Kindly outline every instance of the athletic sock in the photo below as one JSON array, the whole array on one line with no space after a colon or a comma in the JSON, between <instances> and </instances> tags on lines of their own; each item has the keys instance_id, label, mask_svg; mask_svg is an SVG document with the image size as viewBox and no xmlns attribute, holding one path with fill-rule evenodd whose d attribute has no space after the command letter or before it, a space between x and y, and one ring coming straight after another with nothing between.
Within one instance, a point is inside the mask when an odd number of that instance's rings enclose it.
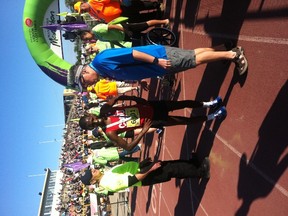
<instances>
[{"instance_id":1,"label":"athletic sock","mask_svg":"<svg viewBox=\"0 0 288 216\"><path fill-rule=\"evenodd\" d=\"M214 120L216 116L215 115L213 112L211 115L210 113L207 117L207 121Z\"/></svg>"},{"instance_id":2,"label":"athletic sock","mask_svg":"<svg viewBox=\"0 0 288 216\"><path fill-rule=\"evenodd\" d=\"M214 100L207 102L203 102L203 107L208 108L206 107L210 107L218 103L217 99L214 99Z\"/></svg>"}]
</instances>

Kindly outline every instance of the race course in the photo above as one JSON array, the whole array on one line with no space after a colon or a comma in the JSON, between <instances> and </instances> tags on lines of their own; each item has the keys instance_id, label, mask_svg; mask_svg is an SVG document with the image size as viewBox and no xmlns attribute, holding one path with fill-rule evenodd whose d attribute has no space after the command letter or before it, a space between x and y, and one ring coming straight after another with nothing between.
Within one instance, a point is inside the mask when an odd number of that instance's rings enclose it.
<instances>
[{"instance_id":1,"label":"race course","mask_svg":"<svg viewBox=\"0 0 288 216\"><path fill-rule=\"evenodd\" d=\"M287 66L288 44L288 2L284 0L259 0L255 1L247 0L182 0L165 0L165 17L170 18L171 29L178 35L178 46L185 49L214 46L228 42L243 47L249 63L249 69L245 75L239 76L235 70L235 64L223 61L202 65L192 70L182 72L168 80L149 79L150 87L149 93L142 91L142 97L152 99L160 99L179 100L190 99L202 101L207 101L220 95L223 99L228 112L227 119L186 126L174 126L165 129L163 134L147 135L143 141L146 145L142 152L142 158L150 157L161 160L182 159L190 159L193 151L201 158L209 156L211 163L211 177L208 181L194 180L175 180L150 187L134 188L130 195L130 202L132 215L139 216L145 215L154 216L195 216L243 216L247 215L252 216L288 216L288 176L287 172L288 158L288 70ZM187 109L183 111L175 111L172 115L183 115L187 116L205 114L210 110L193 110Z\"/></svg>"}]
</instances>

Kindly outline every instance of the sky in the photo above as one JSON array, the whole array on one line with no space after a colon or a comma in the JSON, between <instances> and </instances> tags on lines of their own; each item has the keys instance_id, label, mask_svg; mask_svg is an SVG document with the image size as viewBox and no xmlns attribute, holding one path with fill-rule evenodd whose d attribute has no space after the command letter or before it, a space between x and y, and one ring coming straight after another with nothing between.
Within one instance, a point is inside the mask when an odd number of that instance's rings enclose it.
<instances>
[{"instance_id":1,"label":"sky","mask_svg":"<svg viewBox=\"0 0 288 216\"><path fill-rule=\"evenodd\" d=\"M0 38L2 51L0 64L1 70L0 82L2 87L0 116L2 123L0 127L2 156L1 160L0 201L0 209L1 215L18 216L30 216L37 215L41 197L37 194L42 191L45 175L44 167L54 170L59 168L59 157L64 125L63 93L64 87L54 81L44 74L36 64L30 54L25 42L22 25L23 13L25 1L10 1L9 8L1 6L2 21L0 27ZM69 63L74 64L71 61L73 53L69 52L66 56Z\"/></svg>"}]
</instances>

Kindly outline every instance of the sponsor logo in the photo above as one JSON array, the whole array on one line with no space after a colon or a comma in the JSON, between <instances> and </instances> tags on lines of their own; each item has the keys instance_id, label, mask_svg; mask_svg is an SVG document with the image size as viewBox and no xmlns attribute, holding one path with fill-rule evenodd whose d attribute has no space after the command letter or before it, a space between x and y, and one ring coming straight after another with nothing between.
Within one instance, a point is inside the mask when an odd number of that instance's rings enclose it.
<instances>
[{"instance_id":1,"label":"sponsor logo","mask_svg":"<svg viewBox=\"0 0 288 216\"><path fill-rule=\"evenodd\" d=\"M58 47L60 47L60 42L58 37L57 39L56 31L52 31L48 30L46 34L47 34L47 37L51 45ZM56 12L54 11L49 11L48 16L47 18L46 16L46 22L48 25L57 24L56 16Z\"/></svg>"},{"instance_id":2,"label":"sponsor logo","mask_svg":"<svg viewBox=\"0 0 288 216\"><path fill-rule=\"evenodd\" d=\"M26 18L25 21L26 26L28 27L32 27L33 26L33 22L32 19L28 18Z\"/></svg>"}]
</instances>

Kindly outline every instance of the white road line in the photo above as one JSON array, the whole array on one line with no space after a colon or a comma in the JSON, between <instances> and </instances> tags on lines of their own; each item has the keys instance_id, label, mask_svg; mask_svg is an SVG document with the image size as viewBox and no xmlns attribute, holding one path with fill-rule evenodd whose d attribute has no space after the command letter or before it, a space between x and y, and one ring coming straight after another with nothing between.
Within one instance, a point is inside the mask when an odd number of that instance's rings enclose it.
<instances>
[{"instance_id":1,"label":"white road line","mask_svg":"<svg viewBox=\"0 0 288 216\"><path fill-rule=\"evenodd\" d=\"M159 215L161 215L160 212L161 203L161 199L162 199L170 215L171 216L174 214L171 212L169 207L168 206L165 198L162 194L162 189L163 183L161 183L159 187L159 191L160 195L159 198ZM166 130L164 130L164 133L162 139L162 153L163 151L162 155L161 160L164 161L165 155L166 150L172 160L173 158L170 152L166 146L165 143L166 143L165 140L166 135L165 137ZM154 146L158 146L159 145L158 140L156 140L156 145ZM154 151L154 156L156 152L157 151Z\"/></svg>"},{"instance_id":2,"label":"white road line","mask_svg":"<svg viewBox=\"0 0 288 216\"><path fill-rule=\"evenodd\" d=\"M263 172L259 169L251 162L247 159L246 163L262 177L268 182L274 186L277 190L285 196L288 197L288 191L280 185L277 183ZM229 149L240 158L242 157L242 155L237 149L232 146L225 140L220 136L217 134L213 133L213 131L210 130L211 134L212 132L215 136L218 139Z\"/></svg>"},{"instance_id":3,"label":"white road line","mask_svg":"<svg viewBox=\"0 0 288 216\"><path fill-rule=\"evenodd\" d=\"M159 213L160 213L160 209L161 197L163 201L165 206L166 206L166 210L168 211L170 216L173 216L173 213L171 212L169 207L164 196L162 194L162 184L163 186L162 182L160 186L161 188L160 192L161 196L159 198ZM158 214L160 215L162 214Z\"/></svg>"},{"instance_id":4,"label":"white road line","mask_svg":"<svg viewBox=\"0 0 288 216\"><path fill-rule=\"evenodd\" d=\"M201 202L199 205L203 211L206 216L209 216L205 209L202 205Z\"/></svg>"},{"instance_id":5,"label":"white road line","mask_svg":"<svg viewBox=\"0 0 288 216\"><path fill-rule=\"evenodd\" d=\"M221 38L228 39L235 39L243 41L255 42L260 43L265 43L283 45L288 45L288 39L286 38L265 37L260 36L256 36L238 35L231 35L216 33L211 33L207 34L206 32L198 30L193 30L193 34L201 35L205 36ZM191 34L191 30L182 30L181 28L181 32L190 32Z\"/></svg>"}]
</instances>

